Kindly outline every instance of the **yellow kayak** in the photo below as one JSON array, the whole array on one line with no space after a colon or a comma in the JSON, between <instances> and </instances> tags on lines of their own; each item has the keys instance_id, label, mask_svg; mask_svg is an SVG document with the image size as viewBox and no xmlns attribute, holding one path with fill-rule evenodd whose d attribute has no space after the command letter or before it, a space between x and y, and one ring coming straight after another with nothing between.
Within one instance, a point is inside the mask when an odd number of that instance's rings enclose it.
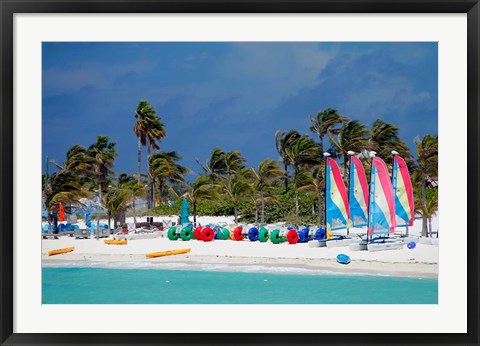
<instances>
[{"instance_id":1,"label":"yellow kayak","mask_svg":"<svg viewBox=\"0 0 480 346\"><path fill-rule=\"evenodd\" d=\"M183 249L173 250L158 252L150 253L146 254L147 259L148 258L152 258L166 256L172 255L183 254L190 252L191 249L190 248L187 248Z\"/></svg>"},{"instance_id":2,"label":"yellow kayak","mask_svg":"<svg viewBox=\"0 0 480 346\"><path fill-rule=\"evenodd\" d=\"M105 245L106 244L113 245L127 245L127 240L119 240L108 239L104 240Z\"/></svg>"},{"instance_id":3,"label":"yellow kayak","mask_svg":"<svg viewBox=\"0 0 480 346\"><path fill-rule=\"evenodd\" d=\"M49 251L48 254L49 256L61 254L70 252L74 251L74 247L68 247L70 248L65 248L54 250Z\"/></svg>"}]
</instances>

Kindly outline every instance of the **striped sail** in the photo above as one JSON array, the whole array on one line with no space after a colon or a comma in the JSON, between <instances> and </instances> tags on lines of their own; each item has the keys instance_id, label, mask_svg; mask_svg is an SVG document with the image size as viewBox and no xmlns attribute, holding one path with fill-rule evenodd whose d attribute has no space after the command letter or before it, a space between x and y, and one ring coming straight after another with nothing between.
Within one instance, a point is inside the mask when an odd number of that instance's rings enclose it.
<instances>
[{"instance_id":1,"label":"striped sail","mask_svg":"<svg viewBox=\"0 0 480 346\"><path fill-rule=\"evenodd\" d=\"M412 226L414 219L414 205L413 190L408 168L403 158L395 155L392 176L392 182L394 194L395 206L395 211L397 226Z\"/></svg>"},{"instance_id":2,"label":"striped sail","mask_svg":"<svg viewBox=\"0 0 480 346\"><path fill-rule=\"evenodd\" d=\"M327 231L333 231L343 229L350 227L350 215L346 189L337 163L332 158L327 158L326 165L327 163L326 172L326 217Z\"/></svg>"},{"instance_id":3,"label":"striped sail","mask_svg":"<svg viewBox=\"0 0 480 346\"><path fill-rule=\"evenodd\" d=\"M350 160L349 196L350 218L353 227L362 227L367 225L368 219L368 186L364 168L362 162L357 158L352 156Z\"/></svg>"},{"instance_id":4,"label":"striped sail","mask_svg":"<svg viewBox=\"0 0 480 346\"><path fill-rule=\"evenodd\" d=\"M372 166L370 186L369 207L369 216L368 231L369 235L378 234L393 233L396 225L395 212L395 206L392 186L387 167L385 163L382 159L375 157L372 162Z\"/></svg>"}]
</instances>

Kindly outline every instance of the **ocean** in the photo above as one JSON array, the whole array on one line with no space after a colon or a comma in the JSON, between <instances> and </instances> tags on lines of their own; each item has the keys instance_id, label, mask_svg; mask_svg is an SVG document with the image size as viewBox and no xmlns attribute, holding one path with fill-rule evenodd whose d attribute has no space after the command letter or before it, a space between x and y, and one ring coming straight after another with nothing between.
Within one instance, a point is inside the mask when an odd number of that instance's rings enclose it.
<instances>
[{"instance_id":1,"label":"ocean","mask_svg":"<svg viewBox=\"0 0 480 346\"><path fill-rule=\"evenodd\" d=\"M370 275L341 275L329 273L301 272L278 272L274 273L231 271L180 270L151 268L123 269L80 267L42 267L42 304L49 304L438 304L438 280L430 278L401 277Z\"/></svg>"}]
</instances>

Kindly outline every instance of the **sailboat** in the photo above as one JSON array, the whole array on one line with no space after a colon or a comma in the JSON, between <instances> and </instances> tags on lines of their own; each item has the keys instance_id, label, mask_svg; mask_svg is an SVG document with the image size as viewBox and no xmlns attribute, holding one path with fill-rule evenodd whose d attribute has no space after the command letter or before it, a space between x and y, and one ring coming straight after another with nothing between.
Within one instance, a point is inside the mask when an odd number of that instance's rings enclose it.
<instances>
[{"instance_id":1,"label":"sailboat","mask_svg":"<svg viewBox=\"0 0 480 346\"><path fill-rule=\"evenodd\" d=\"M386 164L381 158L374 157L372 161L369 201L367 236L371 238L367 245L368 251L390 250L402 248L404 244L397 239L392 239L388 237L394 231L396 224L395 204L394 199L393 189Z\"/></svg>"},{"instance_id":2,"label":"sailboat","mask_svg":"<svg viewBox=\"0 0 480 346\"><path fill-rule=\"evenodd\" d=\"M350 156L349 192L349 196L350 218L352 227L365 227L368 223L368 203L369 197L368 184L366 178L365 171L361 160L354 156ZM354 251L363 250L367 250L367 240L364 239L349 246L350 250Z\"/></svg>"},{"instance_id":3,"label":"sailboat","mask_svg":"<svg viewBox=\"0 0 480 346\"><path fill-rule=\"evenodd\" d=\"M401 238L404 243L414 240L416 238L408 237L408 227L413 225L414 219L414 205L413 190L408 168L404 159L397 155L396 151L391 153L395 155L394 157L392 175L392 183L394 195L395 209L396 227L406 227L406 236L402 236Z\"/></svg>"},{"instance_id":4,"label":"sailboat","mask_svg":"<svg viewBox=\"0 0 480 346\"><path fill-rule=\"evenodd\" d=\"M347 246L358 240L338 233L338 231L350 228L351 227L350 212L346 189L337 163L332 158L328 157L326 159L326 202L325 215L327 235L326 246L329 247Z\"/></svg>"}]
</instances>

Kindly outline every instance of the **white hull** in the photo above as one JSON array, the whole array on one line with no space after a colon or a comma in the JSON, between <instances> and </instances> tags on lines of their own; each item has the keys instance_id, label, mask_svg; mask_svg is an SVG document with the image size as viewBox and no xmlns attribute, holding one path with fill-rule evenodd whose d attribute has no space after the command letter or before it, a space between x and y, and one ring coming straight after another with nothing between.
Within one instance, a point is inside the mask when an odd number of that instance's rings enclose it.
<instances>
[{"instance_id":1,"label":"white hull","mask_svg":"<svg viewBox=\"0 0 480 346\"><path fill-rule=\"evenodd\" d=\"M369 252L379 251L388 250L398 250L403 248L404 244L402 241L391 240L388 240L384 241L374 242L368 243L367 247Z\"/></svg>"},{"instance_id":2,"label":"white hull","mask_svg":"<svg viewBox=\"0 0 480 346\"><path fill-rule=\"evenodd\" d=\"M320 241L316 240L312 240L308 242L308 245L311 249L312 248L320 247Z\"/></svg>"},{"instance_id":3,"label":"white hull","mask_svg":"<svg viewBox=\"0 0 480 346\"><path fill-rule=\"evenodd\" d=\"M363 240L362 241L355 243L353 243L349 245L349 249L352 251L366 251L368 250L367 246L367 242Z\"/></svg>"},{"instance_id":4,"label":"white hull","mask_svg":"<svg viewBox=\"0 0 480 346\"><path fill-rule=\"evenodd\" d=\"M335 238L326 241L326 245L328 248L337 247L348 246L352 244L357 243L361 240L353 238L345 238L335 239Z\"/></svg>"}]
</instances>

